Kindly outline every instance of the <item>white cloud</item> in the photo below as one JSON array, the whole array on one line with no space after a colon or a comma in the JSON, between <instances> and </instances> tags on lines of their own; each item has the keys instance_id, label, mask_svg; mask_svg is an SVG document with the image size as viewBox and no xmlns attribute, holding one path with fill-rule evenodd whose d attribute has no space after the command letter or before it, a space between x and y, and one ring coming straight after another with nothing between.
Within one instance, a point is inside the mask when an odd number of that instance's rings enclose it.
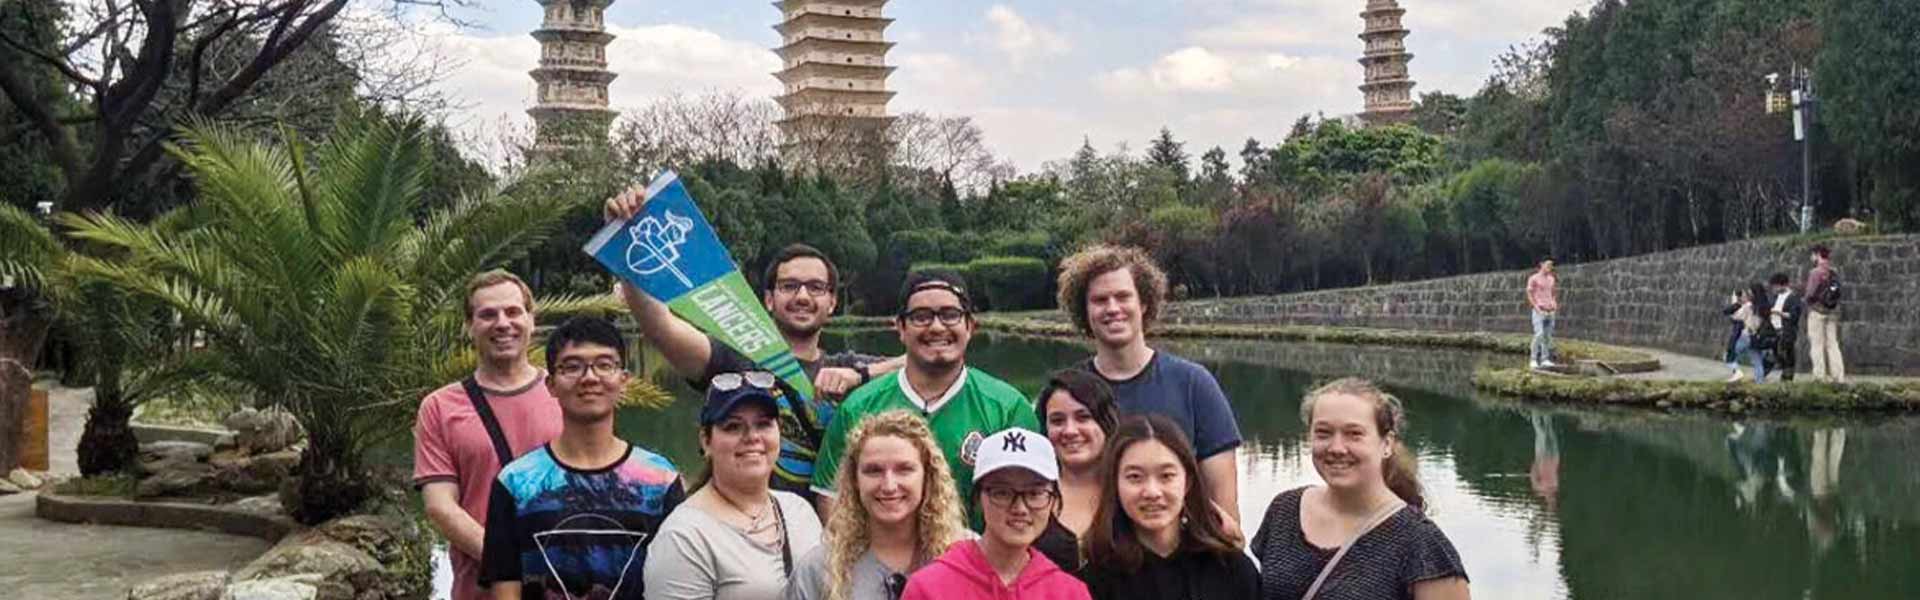
<instances>
[{"instance_id":1,"label":"white cloud","mask_svg":"<svg viewBox=\"0 0 1920 600\"><path fill-rule=\"evenodd\" d=\"M1007 55L1014 64L1019 65L1032 58L1039 58L1064 54L1072 48L1064 36L1050 29L1031 22L1007 5L997 4L988 9L986 17L991 29L991 41L994 47Z\"/></svg>"}]
</instances>

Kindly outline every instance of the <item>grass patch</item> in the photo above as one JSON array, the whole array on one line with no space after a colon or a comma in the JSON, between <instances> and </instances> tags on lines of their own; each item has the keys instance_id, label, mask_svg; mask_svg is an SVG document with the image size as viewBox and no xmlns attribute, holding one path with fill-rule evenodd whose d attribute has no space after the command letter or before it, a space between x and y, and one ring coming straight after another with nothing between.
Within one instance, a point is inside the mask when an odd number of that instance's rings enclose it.
<instances>
[{"instance_id":1,"label":"grass patch","mask_svg":"<svg viewBox=\"0 0 1920 600\"><path fill-rule=\"evenodd\" d=\"M133 476L124 474L113 474L101 476L72 478L57 483L53 488L57 494L79 496L103 496L125 498L134 498L138 481Z\"/></svg>"},{"instance_id":2,"label":"grass patch","mask_svg":"<svg viewBox=\"0 0 1920 600\"><path fill-rule=\"evenodd\" d=\"M240 406L239 402L231 398L197 390L189 390L164 397L154 398L140 404L134 416L135 421L148 424L203 428L223 428L222 421Z\"/></svg>"},{"instance_id":3,"label":"grass patch","mask_svg":"<svg viewBox=\"0 0 1920 600\"><path fill-rule=\"evenodd\" d=\"M1549 402L1709 410L1731 412L1768 411L1920 411L1920 384L1832 383L1802 382L1755 384L1743 382L1655 381L1553 376L1517 369L1481 369L1474 374L1472 381L1477 388L1506 396Z\"/></svg>"}]
</instances>

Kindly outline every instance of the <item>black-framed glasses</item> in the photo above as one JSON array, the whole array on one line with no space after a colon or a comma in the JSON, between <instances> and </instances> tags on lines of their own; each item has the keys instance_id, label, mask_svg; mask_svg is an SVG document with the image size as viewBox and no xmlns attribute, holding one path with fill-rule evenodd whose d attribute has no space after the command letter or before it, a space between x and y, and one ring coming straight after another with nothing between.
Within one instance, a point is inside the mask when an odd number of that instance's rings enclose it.
<instances>
[{"instance_id":1,"label":"black-framed glasses","mask_svg":"<svg viewBox=\"0 0 1920 600\"><path fill-rule=\"evenodd\" d=\"M745 372L728 372L715 375L709 382L710 388L717 391L726 392L736 390L746 385L762 389L772 389L776 381L776 377L773 373L764 371L747 371Z\"/></svg>"},{"instance_id":2,"label":"black-framed glasses","mask_svg":"<svg viewBox=\"0 0 1920 600\"><path fill-rule=\"evenodd\" d=\"M590 364L582 361L565 361L559 364L553 371L557 377L568 379L577 379L585 375L589 370L596 376L604 379L613 377L625 371L625 367L616 361L608 360L596 361Z\"/></svg>"},{"instance_id":3,"label":"black-framed glasses","mask_svg":"<svg viewBox=\"0 0 1920 600\"><path fill-rule=\"evenodd\" d=\"M902 313L901 317L908 325L918 328L930 327L936 319L944 325L951 327L960 326L970 313L963 309L955 307L945 307L940 309L922 308L913 309Z\"/></svg>"},{"instance_id":4,"label":"black-framed glasses","mask_svg":"<svg viewBox=\"0 0 1920 600\"><path fill-rule=\"evenodd\" d=\"M907 581L907 575L896 573L887 577L885 584L889 600L898 600L902 597Z\"/></svg>"},{"instance_id":5,"label":"black-framed glasses","mask_svg":"<svg viewBox=\"0 0 1920 600\"><path fill-rule=\"evenodd\" d=\"M774 290L783 295L797 295L803 290L811 296L823 296L833 291L826 281L814 280L807 281L788 279L775 281Z\"/></svg>"},{"instance_id":6,"label":"black-framed glasses","mask_svg":"<svg viewBox=\"0 0 1920 600\"><path fill-rule=\"evenodd\" d=\"M996 487L983 490L984 495L990 503L1002 509L1010 508L1016 499L1030 509L1036 511L1046 510L1052 505L1055 499L1055 492L1050 489L1039 488L1022 490L1004 487Z\"/></svg>"}]
</instances>

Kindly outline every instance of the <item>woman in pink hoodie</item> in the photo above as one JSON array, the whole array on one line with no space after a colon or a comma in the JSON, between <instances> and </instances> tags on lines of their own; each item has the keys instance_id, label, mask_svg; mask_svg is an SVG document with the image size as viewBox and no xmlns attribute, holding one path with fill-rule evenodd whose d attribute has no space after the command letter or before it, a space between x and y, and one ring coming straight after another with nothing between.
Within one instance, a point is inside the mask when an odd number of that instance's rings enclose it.
<instances>
[{"instance_id":1,"label":"woman in pink hoodie","mask_svg":"<svg viewBox=\"0 0 1920 600\"><path fill-rule=\"evenodd\" d=\"M908 581L900 600L1051 600L1091 600L1087 587L1032 547L1059 509L1058 467L1052 445L1045 435L1016 427L986 437L978 447L971 500L986 523L981 539L954 543L939 559L915 572Z\"/></svg>"}]
</instances>

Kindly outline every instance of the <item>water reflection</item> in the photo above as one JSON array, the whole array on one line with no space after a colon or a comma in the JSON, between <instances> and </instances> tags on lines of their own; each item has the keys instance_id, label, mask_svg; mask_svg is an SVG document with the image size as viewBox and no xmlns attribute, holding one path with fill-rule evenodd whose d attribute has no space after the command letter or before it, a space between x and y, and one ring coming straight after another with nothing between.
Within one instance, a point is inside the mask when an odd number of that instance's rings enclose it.
<instances>
[{"instance_id":1,"label":"water reflection","mask_svg":"<svg viewBox=\"0 0 1920 600\"><path fill-rule=\"evenodd\" d=\"M1286 489L1317 482L1298 415L1299 400L1314 383L1349 374L1370 377L1394 389L1409 409L1408 444L1417 454L1433 517L1460 549L1478 598L1693 599L1920 598L1920 460L1920 419L1897 417L1729 420L1712 417L1535 405L1479 396L1467 384L1473 367L1498 357L1469 352L1240 341L1171 344L1173 350L1208 365L1232 400L1243 431L1240 517L1248 532L1256 529L1270 499ZM1082 346L1056 341L982 333L973 340L972 362L1032 394L1050 369L1088 356ZM682 466L697 465L693 393L675 384L683 400L663 412L625 411L618 421L622 436L660 451ZM897 340L888 332L838 336L829 345L879 353L898 352Z\"/></svg>"}]
</instances>

